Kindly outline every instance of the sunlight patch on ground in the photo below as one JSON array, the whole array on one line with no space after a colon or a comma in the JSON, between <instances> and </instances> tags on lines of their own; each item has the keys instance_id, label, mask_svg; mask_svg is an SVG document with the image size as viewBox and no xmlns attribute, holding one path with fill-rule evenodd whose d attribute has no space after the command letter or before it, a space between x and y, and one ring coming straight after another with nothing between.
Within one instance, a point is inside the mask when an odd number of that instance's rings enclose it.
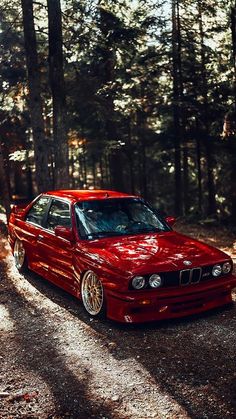
<instances>
[{"instance_id":1,"label":"sunlight patch on ground","mask_svg":"<svg viewBox=\"0 0 236 419\"><path fill-rule=\"evenodd\" d=\"M4 222L5 225L6 223L6 217L4 213L0 213L0 221Z\"/></svg>"},{"instance_id":2,"label":"sunlight patch on ground","mask_svg":"<svg viewBox=\"0 0 236 419\"><path fill-rule=\"evenodd\" d=\"M0 331L3 332L8 332L13 330L14 326L14 325L11 319L7 308L2 304L0 304Z\"/></svg>"},{"instance_id":3,"label":"sunlight patch on ground","mask_svg":"<svg viewBox=\"0 0 236 419\"><path fill-rule=\"evenodd\" d=\"M71 369L71 363L75 369L82 368L91 372L90 380L87 384L88 397L95 391L97 396L109 404L115 401L119 401L119 409L116 411L126 412L128 418L171 418L175 417L188 418L186 411L168 394L163 391L152 376L139 361L139 356L122 359L117 359L109 351L93 330L90 335L80 326L78 329L78 320L66 321L60 329L60 348L65 352L61 353L71 362L66 366Z\"/></svg>"},{"instance_id":4,"label":"sunlight patch on ground","mask_svg":"<svg viewBox=\"0 0 236 419\"><path fill-rule=\"evenodd\" d=\"M5 240L4 241L0 240L0 257L2 260L9 254L10 248L9 250L9 245L7 244Z\"/></svg>"}]
</instances>

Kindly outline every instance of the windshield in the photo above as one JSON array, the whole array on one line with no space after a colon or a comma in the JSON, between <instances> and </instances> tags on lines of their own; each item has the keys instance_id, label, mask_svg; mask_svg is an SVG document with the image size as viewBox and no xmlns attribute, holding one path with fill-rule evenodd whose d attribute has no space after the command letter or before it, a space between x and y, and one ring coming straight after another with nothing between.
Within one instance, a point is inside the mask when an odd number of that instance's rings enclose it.
<instances>
[{"instance_id":1,"label":"windshield","mask_svg":"<svg viewBox=\"0 0 236 419\"><path fill-rule=\"evenodd\" d=\"M170 231L170 229L163 219L143 201L138 198L109 198L111 199L93 200L78 202L75 206L77 221L80 237L84 239L92 239L96 238L114 236L135 234L148 233L154 233L162 231Z\"/></svg>"}]
</instances>

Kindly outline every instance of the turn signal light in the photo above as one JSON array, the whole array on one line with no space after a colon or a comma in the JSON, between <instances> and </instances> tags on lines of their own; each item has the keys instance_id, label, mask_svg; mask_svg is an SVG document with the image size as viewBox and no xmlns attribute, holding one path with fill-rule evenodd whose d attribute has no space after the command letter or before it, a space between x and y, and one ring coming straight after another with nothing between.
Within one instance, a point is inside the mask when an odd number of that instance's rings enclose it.
<instances>
[{"instance_id":1,"label":"turn signal light","mask_svg":"<svg viewBox=\"0 0 236 419\"><path fill-rule=\"evenodd\" d=\"M147 305L151 304L151 300L147 299L145 300L139 300L139 304L142 305Z\"/></svg>"}]
</instances>

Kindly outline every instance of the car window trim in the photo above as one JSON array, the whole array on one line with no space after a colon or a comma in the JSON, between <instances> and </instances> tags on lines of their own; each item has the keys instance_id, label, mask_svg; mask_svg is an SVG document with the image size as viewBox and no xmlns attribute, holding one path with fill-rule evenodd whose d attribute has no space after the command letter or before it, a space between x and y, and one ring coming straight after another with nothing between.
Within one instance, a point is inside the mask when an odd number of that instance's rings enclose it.
<instances>
[{"instance_id":1,"label":"car window trim","mask_svg":"<svg viewBox=\"0 0 236 419\"><path fill-rule=\"evenodd\" d=\"M46 225L48 217L48 216L53 200L56 200L65 203L69 205L70 218L71 222L71 228L73 228L72 217L72 206L71 202L67 199L61 198L51 195L50 196L46 194L41 194L34 202L32 206L30 208L26 215L26 219L28 214L35 204L42 198L48 198L48 202L47 204L45 213L42 219L42 225L37 224L31 221L29 221L25 219L25 222L30 224L47 232L49 232L54 235L55 235L55 232L54 231L47 228Z\"/></svg>"},{"instance_id":2,"label":"car window trim","mask_svg":"<svg viewBox=\"0 0 236 419\"><path fill-rule=\"evenodd\" d=\"M46 227L48 219L50 209L53 203L53 201L57 201L62 202L68 204L69 208L70 218L71 224L71 228L73 228L72 217L72 207L71 202L66 199L56 197L52 196L51 195L51 199L49 208L47 210L47 215L44 220L44 224L43 226L44 230L53 233L55 236L55 234L54 230L52 230Z\"/></svg>"},{"instance_id":3,"label":"car window trim","mask_svg":"<svg viewBox=\"0 0 236 419\"><path fill-rule=\"evenodd\" d=\"M51 197L45 194L41 194L38 198L38 199L35 200L30 208L27 213L25 217L25 222L33 225L39 228L43 228L45 222L45 218L48 212L50 205L51 201ZM48 203L47 203L45 212L42 218L42 225L36 223L31 221L27 220L27 217L29 213L34 206L41 198L46 198L48 199Z\"/></svg>"},{"instance_id":4,"label":"car window trim","mask_svg":"<svg viewBox=\"0 0 236 419\"><path fill-rule=\"evenodd\" d=\"M118 199L132 199L138 201L136 202L141 202L147 206L150 210L154 212L157 218L162 222L166 229L165 232L168 232L173 231L172 227L171 227L167 224L165 220L158 212L150 203L143 198L141 197L131 197L123 198L117 197L119 198L109 198L113 200ZM87 237L82 237L79 230L79 226L80 220L77 218L80 218L76 215L76 211L75 209L76 205L80 203L81 202L88 201L90 200L86 199L78 201L77 200L74 204L75 220L76 231L78 236L78 238L82 241L94 240ZM95 240L99 240L102 238L98 238Z\"/></svg>"}]
</instances>

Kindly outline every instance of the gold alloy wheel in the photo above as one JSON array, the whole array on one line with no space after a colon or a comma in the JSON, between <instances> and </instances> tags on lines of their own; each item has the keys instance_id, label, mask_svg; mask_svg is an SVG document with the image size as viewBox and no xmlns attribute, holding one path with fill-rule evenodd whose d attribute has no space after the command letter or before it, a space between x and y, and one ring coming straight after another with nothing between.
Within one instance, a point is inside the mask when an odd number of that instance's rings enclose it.
<instances>
[{"instance_id":1,"label":"gold alloy wheel","mask_svg":"<svg viewBox=\"0 0 236 419\"><path fill-rule=\"evenodd\" d=\"M14 246L14 250L13 253L15 261L15 264L18 270L22 269L24 265L25 261L25 251L24 247L22 243L19 239L16 239Z\"/></svg>"},{"instance_id":2,"label":"gold alloy wheel","mask_svg":"<svg viewBox=\"0 0 236 419\"><path fill-rule=\"evenodd\" d=\"M88 271L84 276L82 280L81 291L81 295L84 307L89 314L95 316L101 313L101 312L103 308L104 298L103 287L101 282L97 276L91 271Z\"/></svg>"}]
</instances>

